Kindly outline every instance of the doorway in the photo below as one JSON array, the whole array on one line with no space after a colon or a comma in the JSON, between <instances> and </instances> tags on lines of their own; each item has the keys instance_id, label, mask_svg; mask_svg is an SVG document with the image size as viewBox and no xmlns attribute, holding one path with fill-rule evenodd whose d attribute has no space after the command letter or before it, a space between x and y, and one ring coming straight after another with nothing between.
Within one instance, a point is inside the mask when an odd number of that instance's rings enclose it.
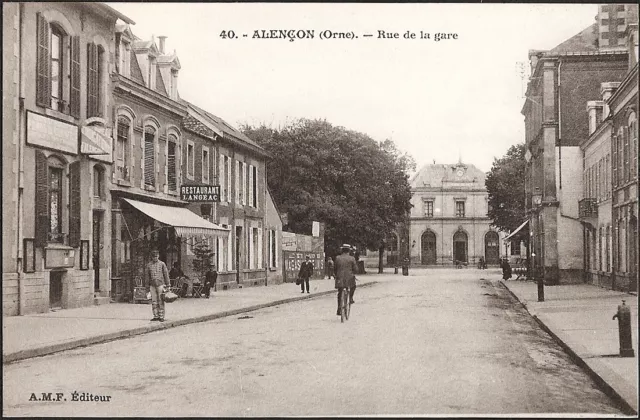
<instances>
[{"instance_id":1,"label":"doorway","mask_svg":"<svg viewBox=\"0 0 640 420\"><path fill-rule=\"evenodd\" d=\"M499 261L499 238L497 233L493 231L489 231L485 236L485 260L486 264L498 265Z\"/></svg>"},{"instance_id":2,"label":"doorway","mask_svg":"<svg viewBox=\"0 0 640 420\"><path fill-rule=\"evenodd\" d=\"M64 271L50 271L50 283L49 288L50 308L52 309L58 309L62 308L62 283Z\"/></svg>"},{"instance_id":3,"label":"doorway","mask_svg":"<svg viewBox=\"0 0 640 420\"><path fill-rule=\"evenodd\" d=\"M241 269L240 265L241 259L241 250L242 240L241 242L242 234L242 227L237 225L236 230L235 246L236 248L235 258L236 276L236 282L240 285L240 275Z\"/></svg>"},{"instance_id":4,"label":"doorway","mask_svg":"<svg viewBox=\"0 0 640 420\"><path fill-rule=\"evenodd\" d=\"M98 292L100 289L100 273L101 259L100 257L103 246L102 241L102 223L103 213L100 211L93 211L93 223L92 230L93 248L92 252L94 275L94 292Z\"/></svg>"},{"instance_id":5,"label":"doorway","mask_svg":"<svg viewBox=\"0 0 640 420\"><path fill-rule=\"evenodd\" d=\"M467 254L468 240L467 235L464 231L459 231L454 234L453 239L454 247L453 252L454 250L454 262L457 261L465 263L467 262Z\"/></svg>"},{"instance_id":6,"label":"doorway","mask_svg":"<svg viewBox=\"0 0 640 420\"><path fill-rule=\"evenodd\" d=\"M436 264L436 235L432 231L428 230L422 234L421 241L421 265L431 265Z\"/></svg>"}]
</instances>

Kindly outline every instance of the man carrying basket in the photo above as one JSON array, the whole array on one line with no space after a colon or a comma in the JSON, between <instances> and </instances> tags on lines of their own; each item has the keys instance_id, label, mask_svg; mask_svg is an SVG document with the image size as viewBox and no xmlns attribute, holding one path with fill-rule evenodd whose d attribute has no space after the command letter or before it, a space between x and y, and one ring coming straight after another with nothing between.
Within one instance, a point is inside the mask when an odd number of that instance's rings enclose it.
<instances>
[{"instance_id":1,"label":"man carrying basket","mask_svg":"<svg viewBox=\"0 0 640 420\"><path fill-rule=\"evenodd\" d=\"M169 272L164 262L159 260L159 251L155 249L151 252L152 261L147 264L145 270L145 286L149 289L151 294L153 317L150 321L157 321L164 322L165 312L165 304L162 295L168 291L170 286Z\"/></svg>"}]
</instances>

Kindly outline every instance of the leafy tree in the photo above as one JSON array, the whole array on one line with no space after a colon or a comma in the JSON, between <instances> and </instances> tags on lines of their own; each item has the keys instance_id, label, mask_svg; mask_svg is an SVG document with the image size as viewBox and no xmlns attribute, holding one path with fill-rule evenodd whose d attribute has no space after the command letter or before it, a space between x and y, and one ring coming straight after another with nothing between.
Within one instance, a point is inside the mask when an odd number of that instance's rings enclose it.
<instances>
[{"instance_id":1,"label":"leafy tree","mask_svg":"<svg viewBox=\"0 0 640 420\"><path fill-rule=\"evenodd\" d=\"M210 248L206 241L198 241L193 247L194 258L192 262L193 268L196 273L198 273L201 282L204 282L212 256L215 254Z\"/></svg>"},{"instance_id":2,"label":"leafy tree","mask_svg":"<svg viewBox=\"0 0 640 420\"><path fill-rule=\"evenodd\" d=\"M485 184L488 192L488 201L489 207L488 216L492 221L492 225L506 232L511 232L523 223L526 217L525 208L525 144L521 143L510 147L504 157L494 160L492 167L486 178ZM528 229L522 229L517 236L523 239L528 239Z\"/></svg>"},{"instance_id":3,"label":"leafy tree","mask_svg":"<svg viewBox=\"0 0 640 420\"><path fill-rule=\"evenodd\" d=\"M256 127L245 125L242 129L246 135L261 145L272 157L267 163L267 181L274 200L280 211L288 214L288 226L291 231L310 234L312 220L325 222L325 252L333 256L343 242L378 250L386 235L392 231L410 209L411 194L407 172L415 169L415 163L409 155L400 152L391 140L379 142L362 133L334 126L325 120L300 119L277 129L263 125Z\"/></svg>"}]
</instances>

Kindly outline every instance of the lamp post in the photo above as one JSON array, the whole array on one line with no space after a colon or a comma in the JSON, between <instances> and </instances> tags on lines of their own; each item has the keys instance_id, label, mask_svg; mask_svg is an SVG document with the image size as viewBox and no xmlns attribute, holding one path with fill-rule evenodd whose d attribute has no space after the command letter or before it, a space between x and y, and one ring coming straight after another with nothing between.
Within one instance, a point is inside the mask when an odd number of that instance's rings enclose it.
<instances>
[{"instance_id":1,"label":"lamp post","mask_svg":"<svg viewBox=\"0 0 640 420\"><path fill-rule=\"evenodd\" d=\"M532 256L534 260L534 277L537 281L538 301L543 303L544 299L544 270L542 270L542 276L537 268L537 264L535 264L535 248L533 253L532 251ZM542 204L542 195L539 191L539 188L536 188L536 192L532 196L533 205L534 205L537 211L539 211L538 207ZM531 234L533 237L533 229L531 229ZM538 224L536 224L536 228L538 228Z\"/></svg>"}]
</instances>

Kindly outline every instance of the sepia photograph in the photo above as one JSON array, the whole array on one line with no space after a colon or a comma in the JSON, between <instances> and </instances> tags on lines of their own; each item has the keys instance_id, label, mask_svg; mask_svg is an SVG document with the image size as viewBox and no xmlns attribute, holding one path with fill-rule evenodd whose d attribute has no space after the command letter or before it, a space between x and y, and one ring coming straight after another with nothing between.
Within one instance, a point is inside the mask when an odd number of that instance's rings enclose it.
<instances>
[{"instance_id":1,"label":"sepia photograph","mask_svg":"<svg viewBox=\"0 0 640 420\"><path fill-rule=\"evenodd\" d=\"M7 417L434 417L638 418L638 44L638 3L551 3L53 2L11 1L2 3L2 416Z\"/></svg>"}]
</instances>

